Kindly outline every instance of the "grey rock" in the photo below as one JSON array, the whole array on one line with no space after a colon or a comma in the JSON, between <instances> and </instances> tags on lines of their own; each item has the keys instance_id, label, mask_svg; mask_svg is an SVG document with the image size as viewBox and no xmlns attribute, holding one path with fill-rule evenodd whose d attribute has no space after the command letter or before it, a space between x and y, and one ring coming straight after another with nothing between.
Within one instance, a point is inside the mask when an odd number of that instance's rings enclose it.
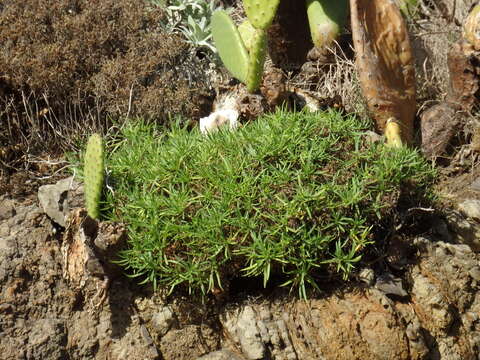
<instances>
[{"instance_id":1,"label":"grey rock","mask_svg":"<svg viewBox=\"0 0 480 360\"><path fill-rule=\"evenodd\" d=\"M409 341L410 354L412 358L419 359L424 359L429 354L429 350L421 333L422 333L421 326L418 320L419 319L415 319L408 325L405 333Z\"/></svg>"},{"instance_id":2,"label":"grey rock","mask_svg":"<svg viewBox=\"0 0 480 360\"><path fill-rule=\"evenodd\" d=\"M237 355L229 350L225 349L221 349L223 350L216 351L197 358L197 360L242 360L242 358Z\"/></svg>"},{"instance_id":3,"label":"grey rock","mask_svg":"<svg viewBox=\"0 0 480 360\"><path fill-rule=\"evenodd\" d=\"M457 211L450 211L446 213L446 220L448 224L450 230L452 231L454 240L459 243L468 245L476 252L480 252L480 224L476 222L467 220L462 214Z\"/></svg>"},{"instance_id":4,"label":"grey rock","mask_svg":"<svg viewBox=\"0 0 480 360\"><path fill-rule=\"evenodd\" d=\"M465 200L465 201L458 205L460 211L468 217L476 220L480 220L480 200L468 199L470 200Z\"/></svg>"},{"instance_id":5,"label":"grey rock","mask_svg":"<svg viewBox=\"0 0 480 360\"><path fill-rule=\"evenodd\" d=\"M375 288L387 294L395 295L403 297L408 295L406 291L404 290L401 279L394 277L392 274L386 273L379 276L375 284Z\"/></svg>"},{"instance_id":6,"label":"grey rock","mask_svg":"<svg viewBox=\"0 0 480 360\"><path fill-rule=\"evenodd\" d=\"M166 306L154 314L153 314L151 322L153 329L157 332L158 336L164 336L170 329L174 323L175 319L174 314L170 307Z\"/></svg>"},{"instance_id":7,"label":"grey rock","mask_svg":"<svg viewBox=\"0 0 480 360\"><path fill-rule=\"evenodd\" d=\"M265 354L265 346L262 341L262 337L256 322L256 316L255 312L251 306L245 306L240 313L233 313L227 314L223 322L223 324L226 329L233 337L234 341L240 345L243 354L250 360L256 360L263 359Z\"/></svg>"},{"instance_id":8,"label":"grey rock","mask_svg":"<svg viewBox=\"0 0 480 360\"><path fill-rule=\"evenodd\" d=\"M243 310L240 316L237 323L237 334L239 338L242 349L248 359L255 360L264 358L265 351L265 347L261 340L259 330L256 324L255 313L252 307L248 306Z\"/></svg>"},{"instance_id":9,"label":"grey rock","mask_svg":"<svg viewBox=\"0 0 480 360\"><path fill-rule=\"evenodd\" d=\"M140 324L140 332L147 345L149 346L153 345L153 340L150 335L147 328L142 324L141 326Z\"/></svg>"},{"instance_id":10,"label":"grey rock","mask_svg":"<svg viewBox=\"0 0 480 360\"><path fill-rule=\"evenodd\" d=\"M68 198L67 200L68 191L72 188L73 180L73 176L59 181L53 185L46 185L39 187L38 196L40 204L45 213L55 222L64 228L66 224L65 218L69 211Z\"/></svg>"}]
</instances>

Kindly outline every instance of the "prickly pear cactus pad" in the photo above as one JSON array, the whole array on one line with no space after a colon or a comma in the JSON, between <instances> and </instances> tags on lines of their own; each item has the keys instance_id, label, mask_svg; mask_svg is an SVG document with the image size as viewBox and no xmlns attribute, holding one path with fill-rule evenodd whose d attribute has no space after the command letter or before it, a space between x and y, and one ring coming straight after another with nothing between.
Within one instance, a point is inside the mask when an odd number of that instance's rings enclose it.
<instances>
[{"instance_id":1,"label":"prickly pear cactus pad","mask_svg":"<svg viewBox=\"0 0 480 360\"><path fill-rule=\"evenodd\" d=\"M321 48L325 46L329 46L337 37L340 33L345 23L348 11L348 0L337 0L334 2L330 0L307 0L306 4L312 40L316 47Z\"/></svg>"},{"instance_id":2,"label":"prickly pear cactus pad","mask_svg":"<svg viewBox=\"0 0 480 360\"><path fill-rule=\"evenodd\" d=\"M238 28L238 30L240 34L245 46L248 51L251 51L252 45L254 38L255 33L255 29L248 20L245 20Z\"/></svg>"},{"instance_id":3,"label":"prickly pear cactus pad","mask_svg":"<svg viewBox=\"0 0 480 360\"><path fill-rule=\"evenodd\" d=\"M280 0L243 0L244 8L248 18L250 22L255 28L264 30L268 28L271 24L276 13Z\"/></svg>"},{"instance_id":4,"label":"prickly pear cactus pad","mask_svg":"<svg viewBox=\"0 0 480 360\"><path fill-rule=\"evenodd\" d=\"M84 162L84 189L86 206L88 214L91 218L97 219L99 216L99 204L101 197L104 179L104 151L102 137L98 134L94 134L90 136L87 146Z\"/></svg>"},{"instance_id":5,"label":"prickly pear cactus pad","mask_svg":"<svg viewBox=\"0 0 480 360\"><path fill-rule=\"evenodd\" d=\"M247 81L248 65L249 58L248 53L241 36L235 24L228 14L224 11L218 10L213 15L211 20L212 34L214 41L220 57L223 63L232 76L244 83Z\"/></svg>"},{"instance_id":6,"label":"prickly pear cactus pad","mask_svg":"<svg viewBox=\"0 0 480 360\"><path fill-rule=\"evenodd\" d=\"M260 85L262 78L263 70L265 61L267 44L266 33L264 30L256 30L255 36L253 36L250 53L248 69L247 83L247 90L251 93L257 91Z\"/></svg>"}]
</instances>

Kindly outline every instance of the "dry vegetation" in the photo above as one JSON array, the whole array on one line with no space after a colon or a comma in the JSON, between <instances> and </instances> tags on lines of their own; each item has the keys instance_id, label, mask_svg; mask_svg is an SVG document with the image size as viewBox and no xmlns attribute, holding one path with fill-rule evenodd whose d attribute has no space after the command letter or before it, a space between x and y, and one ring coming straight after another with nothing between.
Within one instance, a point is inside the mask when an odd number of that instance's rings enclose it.
<instances>
[{"instance_id":1,"label":"dry vegetation","mask_svg":"<svg viewBox=\"0 0 480 360\"><path fill-rule=\"evenodd\" d=\"M9 149L19 150L23 144L32 152L41 148L72 145L75 137L94 130L104 130L110 124L108 120L127 115L145 117L163 121L173 112L193 117L208 112L209 85L204 70L204 64L193 56L187 44L175 35L163 33L159 25L163 15L157 8L150 8L144 1L128 0L81 1L75 0L33 0L23 1L7 0L2 2L0 9L0 113L2 126L0 132L0 160L7 162Z\"/></svg>"},{"instance_id":2,"label":"dry vegetation","mask_svg":"<svg viewBox=\"0 0 480 360\"><path fill-rule=\"evenodd\" d=\"M128 116L140 116L163 121L172 113L196 119L210 110L213 95L211 79L208 74L208 62L198 58L187 44L175 35L164 33L159 25L163 16L158 7L149 7L145 1L125 0L45 0L4 0L0 6L0 159L0 164L18 166L26 161L11 162L28 153L51 149L60 145L62 149L71 148L78 136L94 130L106 131L114 119ZM417 87L418 113L445 98L448 86L447 54L451 44L461 36L461 24L475 0L420 0L419 12L410 17L409 24L417 62ZM367 116L356 75L348 28L338 47L321 61L309 61L301 68L286 70L290 85L308 90L322 99L338 99L347 111ZM236 1L224 1L235 8L233 16L238 22L243 15Z\"/></svg>"},{"instance_id":3,"label":"dry vegetation","mask_svg":"<svg viewBox=\"0 0 480 360\"><path fill-rule=\"evenodd\" d=\"M451 45L460 38L462 30L462 24L475 0L419 0L419 6L418 13L412 15L409 19L409 26L412 44L415 51L416 61L417 87L417 105L419 112L426 106L431 106L432 103L443 100L446 96L449 79L449 74L447 64L447 55ZM339 95L347 111L366 115L366 109L363 103L360 88L357 80L353 52L348 40L341 39L339 46L331 50L325 62L312 62L306 64L307 71L303 71L293 76L290 81L292 85L306 88L316 93L319 98L332 98ZM347 30L346 39L349 35Z\"/></svg>"}]
</instances>

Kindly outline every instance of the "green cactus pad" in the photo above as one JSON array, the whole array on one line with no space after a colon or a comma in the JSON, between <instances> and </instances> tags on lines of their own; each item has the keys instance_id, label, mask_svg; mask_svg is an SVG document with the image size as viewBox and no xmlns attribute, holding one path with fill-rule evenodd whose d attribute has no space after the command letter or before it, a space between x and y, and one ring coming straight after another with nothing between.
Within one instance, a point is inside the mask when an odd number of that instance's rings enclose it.
<instances>
[{"instance_id":1,"label":"green cactus pad","mask_svg":"<svg viewBox=\"0 0 480 360\"><path fill-rule=\"evenodd\" d=\"M244 44L241 36L236 26L228 14L222 10L218 10L212 15L211 24L213 40L223 63L232 76L244 83L247 81L248 67L248 52Z\"/></svg>"},{"instance_id":2,"label":"green cactus pad","mask_svg":"<svg viewBox=\"0 0 480 360\"><path fill-rule=\"evenodd\" d=\"M266 55L267 41L266 31L262 30L256 30L255 35L253 36L248 67L248 73L246 85L247 85L247 90L252 93L258 90L262 77L265 59Z\"/></svg>"},{"instance_id":3,"label":"green cactus pad","mask_svg":"<svg viewBox=\"0 0 480 360\"><path fill-rule=\"evenodd\" d=\"M329 0L306 0L307 12L312 39L315 46L321 48L330 45L332 41L336 39L343 27L347 18L348 10L348 0L339 0L335 1Z\"/></svg>"},{"instance_id":4,"label":"green cactus pad","mask_svg":"<svg viewBox=\"0 0 480 360\"><path fill-rule=\"evenodd\" d=\"M87 146L84 162L84 190L86 206L88 214L91 218L96 219L99 217L99 205L101 197L104 179L104 153L102 137L98 134L94 134L90 136Z\"/></svg>"},{"instance_id":5,"label":"green cactus pad","mask_svg":"<svg viewBox=\"0 0 480 360\"><path fill-rule=\"evenodd\" d=\"M250 22L255 28L260 29L266 30L271 24L275 16L280 0L243 0L244 8L248 18Z\"/></svg>"},{"instance_id":6,"label":"green cactus pad","mask_svg":"<svg viewBox=\"0 0 480 360\"><path fill-rule=\"evenodd\" d=\"M248 20L245 20L238 28L238 30L240 34L247 51L251 50L254 37L255 33L255 29Z\"/></svg>"}]
</instances>

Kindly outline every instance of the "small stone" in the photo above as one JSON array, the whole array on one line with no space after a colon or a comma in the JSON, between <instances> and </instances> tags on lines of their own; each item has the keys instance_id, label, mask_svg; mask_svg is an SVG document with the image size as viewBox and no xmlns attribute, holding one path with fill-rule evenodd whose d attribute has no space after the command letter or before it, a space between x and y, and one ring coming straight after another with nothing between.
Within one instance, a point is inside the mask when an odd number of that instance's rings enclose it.
<instances>
[{"instance_id":1,"label":"small stone","mask_svg":"<svg viewBox=\"0 0 480 360\"><path fill-rule=\"evenodd\" d=\"M244 354L249 360L259 360L264 358L265 352L265 347L261 339L260 333L258 328L256 324L256 316L254 311L251 306L246 306L240 315L237 324L237 334L239 338L241 347Z\"/></svg>"},{"instance_id":2,"label":"small stone","mask_svg":"<svg viewBox=\"0 0 480 360\"><path fill-rule=\"evenodd\" d=\"M384 137L381 135L373 131L369 130L363 133L363 135L367 141L367 142L372 143L379 143L384 141Z\"/></svg>"},{"instance_id":3,"label":"small stone","mask_svg":"<svg viewBox=\"0 0 480 360\"><path fill-rule=\"evenodd\" d=\"M409 294L404 290L401 278L397 278L392 275L388 273L385 273L378 277L375 287L386 294L395 295L403 297Z\"/></svg>"},{"instance_id":4,"label":"small stone","mask_svg":"<svg viewBox=\"0 0 480 360\"><path fill-rule=\"evenodd\" d=\"M164 336L171 328L175 321L174 314L170 307L164 307L152 316L152 321L151 321L153 329L157 332L159 336Z\"/></svg>"},{"instance_id":5,"label":"small stone","mask_svg":"<svg viewBox=\"0 0 480 360\"><path fill-rule=\"evenodd\" d=\"M40 187L38 193L38 198L41 206L45 213L55 222L64 228L66 224L65 218L69 211L67 196L67 193L73 182L73 177L72 177L58 181L55 185L45 185Z\"/></svg>"},{"instance_id":6,"label":"small stone","mask_svg":"<svg viewBox=\"0 0 480 360\"><path fill-rule=\"evenodd\" d=\"M373 269L369 268L364 268L359 272L358 276L358 280L365 283L370 286L372 286L374 283L375 279L375 275Z\"/></svg>"},{"instance_id":7,"label":"small stone","mask_svg":"<svg viewBox=\"0 0 480 360\"><path fill-rule=\"evenodd\" d=\"M476 200L471 199L467 200L466 200L460 204L459 205L459 210L467 216L476 220L480 220L480 200Z\"/></svg>"},{"instance_id":8,"label":"small stone","mask_svg":"<svg viewBox=\"0 0 480 360\"><path fill-rule=\"evenodd\" d=\"M466 219L460 212L454 211L448 211L445 215L450 230L452 231L454 240L459 243L469 245L474 252L480 252L480 224L471 220Z\"/></svg>"},{"instance_id":9,"label":"small stone","mask_svg":"<svg viewBox=\"0 0 480 360\"><path fill-rule=\"evenodd\" d=\"M468 270L469 275L475 280L475 281L480 282L480 267L476 266Z\"/></svg>"},{"instance_id":10,"label":"small stone","mask_svg":"<svg viewBox=\"0 0 480 360\"><path fill-rule=\"evenodd\" d=\"M153 345L153 340L150 335L147 329L144 325L141 325L140 327L140 331L142 336L146 343L146 345L150 346Z\"/></svg>"}]
</instances>

